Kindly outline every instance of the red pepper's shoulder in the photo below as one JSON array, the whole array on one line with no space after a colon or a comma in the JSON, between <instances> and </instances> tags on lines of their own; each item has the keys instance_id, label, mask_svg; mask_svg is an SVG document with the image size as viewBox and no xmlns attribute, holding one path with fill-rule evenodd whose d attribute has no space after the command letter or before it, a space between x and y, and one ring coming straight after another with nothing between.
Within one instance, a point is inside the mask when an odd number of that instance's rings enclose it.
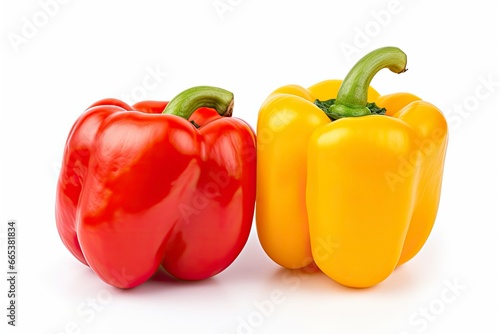
<instances>
[{"instance_id":1,"label":"red pepper's shoulder","mask_svg":"<svg viewBox=\"0 0 500 334\"><path fill-rule=\"evenodd\" d=\"M165 101L153 101L149 100L147 101L141 101L136 103L132 105L133 110L142 111L140 112L146 113L150 113L161 114L165 109L169 102Z\"/></svg>"},{"instance_id":2,"label":"red pepper's shoulder","mask_svg":"<svg viewBox=\"0 0 500 334\"><path fill-rule=\"evenodd\" d=\"M87 110L97 106L117 106L122 108L125 110L130 111L134 109L131 106L124 102L120 100L112 98L107 98L98 101L94 103L90 106L87 109Z\"/></svg>"}]
</instances>

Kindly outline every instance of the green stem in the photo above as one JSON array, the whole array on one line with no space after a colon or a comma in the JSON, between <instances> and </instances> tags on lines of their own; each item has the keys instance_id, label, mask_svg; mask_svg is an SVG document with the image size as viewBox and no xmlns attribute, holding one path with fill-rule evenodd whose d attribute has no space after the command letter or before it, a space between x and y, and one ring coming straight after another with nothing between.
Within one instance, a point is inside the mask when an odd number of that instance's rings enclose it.
<instances>
[{"instance_id":1,"label":"green stem","mask_svg":"<svg viewBox=\"0 0 500 334\"><path fill-rule=\"evenodd\" d=\"M387 68L396 73L401 73L406 71L406 54L398 48L394 47L383 47L370 52L358 61L349 72L343 81L334 104L329 107L329 112L338 118L347 117L355 117L368 115L372 112L367 107L367 102L368 89L371 81L377 72L384 68Z\"/></svg>"},{"instance_id":2,"label":"green stem","mask_svg":"<svg viewBox=\"0 0 500 334\"><path fill-rule=\"evenodd\" d=\"M233 93L220 88L208 86L196 86L188 89L180 93L171 100L165 109L162 114L176 115L187 119L199 108L204 107L213 108L222 116L230 117L232 114L234 100Z\"/></svg>"}]
</instances>

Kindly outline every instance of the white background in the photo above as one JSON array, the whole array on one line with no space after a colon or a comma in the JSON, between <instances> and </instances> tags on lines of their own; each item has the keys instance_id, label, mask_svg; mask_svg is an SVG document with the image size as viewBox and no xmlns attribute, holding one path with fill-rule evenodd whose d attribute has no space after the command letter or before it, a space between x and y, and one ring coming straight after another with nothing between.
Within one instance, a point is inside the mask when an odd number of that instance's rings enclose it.
<instances>
[{"instance_id":1,"label":"white background","mask_svg":"<svg viewBox=\"0 0 500 334\"><path fill-rule=\"evenodd\" d=\"M6 326L7 285L5 278L0 285L1 331L25 333L116 333L123 332L170 333L441 333L468 332L499 333L499 195L499 99L500 85L498 3L490 0L476 0L465 6L454 1L319 1L208 0L186 1L67 1L1 1L0 62L1 261L6 273L6 220L17 219L19 227L19 269L18 328ZM355 290L342 287L321 274L306 275L282 270L263 253L254 230L243 252L229 269L212 279L196 283L179 283L158 277L128 292L105 285L86 267L73 258L60 241L54 219L55 188L64 144L71 125L87 106L104 97L119 97L130 103L140 99L168 100L187 87L212 84L235 92L235 116L245 119L255 128L260 104L273 89L291 82L305 86L330 78L342 78L360 56L380 46L395 45L407 52L409 71L399 76L384 70L375 77L372 85L382 94L400 91L409 91L440 107L449 116L450 136L441 203L435 227L425 247L414 259L394 272L387 280L372 289ZM156 71L156 82L147 76ZM225 11L218 11L214 5L225 6Z\"/></svg>"}]
</instances>

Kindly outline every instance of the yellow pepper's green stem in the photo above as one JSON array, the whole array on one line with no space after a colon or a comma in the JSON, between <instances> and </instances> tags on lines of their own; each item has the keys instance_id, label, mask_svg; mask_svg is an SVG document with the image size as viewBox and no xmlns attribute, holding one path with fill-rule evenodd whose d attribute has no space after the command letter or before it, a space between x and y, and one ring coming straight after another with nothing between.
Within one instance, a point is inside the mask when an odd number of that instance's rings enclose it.
<instances>
[{"instance_id":1,"label":"yellow pepper's green stem","mask_svg":"<svg viewBox=\"0 0 500 334\"><path fill-rule=\"evenodd\" d=\"M176 115L187 119L199 108L204 107L213 108L222 116L231 116L232 114L234 100L233 93L230 92L221 88L206 86L196 86L188 89L180 93L171 100L165 109L161 114L167 114Z\"/></svg>"},{"instance_id":2,"label":"yellow pepper's green stem","mask_svg":"<svg viewBox=\"0 0 500 334\"><path fill-rule=\"evenodd\" d=\"M389 68L392 72L401 73L406 71L406 64L407 58L405 53L398 48L394 47L383 47L370 52L358 61L349 72L343 81L334 104L329 107L329 113L335 116L335 118L364 116L371 114L370 109L367 108L367 96L370 83L376 73L384 68Z\"/></svg>"}]
</instances>

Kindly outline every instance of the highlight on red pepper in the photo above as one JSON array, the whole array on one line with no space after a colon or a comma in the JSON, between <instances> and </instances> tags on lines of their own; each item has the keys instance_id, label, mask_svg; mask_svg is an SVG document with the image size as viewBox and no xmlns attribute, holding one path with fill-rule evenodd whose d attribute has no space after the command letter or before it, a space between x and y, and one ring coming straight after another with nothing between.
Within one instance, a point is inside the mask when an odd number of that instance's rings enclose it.
<instances>
[{"instance_id":1,"label":"highlight on red pepper","mask_svg":"<svg viewBox=\"0 0 500 334\"><path fill-rule=\"evenodd\" d=\"M207 86L192 87L178 95L170 102L144 101L131 106L119 100L107 99L96 102L81 115L73 126L67 139L61 170L57 186L56 207L56 225L63 243L76 258L91 268L105 282L118 288L132 288L148 280L161 266L173 277L183 280L202 280L218 274L232 263L246 244L252 224L256 191L256 141L253 129L239 118L232 118L233 94L223 89Z\"/></svg>"}]
</instances>

